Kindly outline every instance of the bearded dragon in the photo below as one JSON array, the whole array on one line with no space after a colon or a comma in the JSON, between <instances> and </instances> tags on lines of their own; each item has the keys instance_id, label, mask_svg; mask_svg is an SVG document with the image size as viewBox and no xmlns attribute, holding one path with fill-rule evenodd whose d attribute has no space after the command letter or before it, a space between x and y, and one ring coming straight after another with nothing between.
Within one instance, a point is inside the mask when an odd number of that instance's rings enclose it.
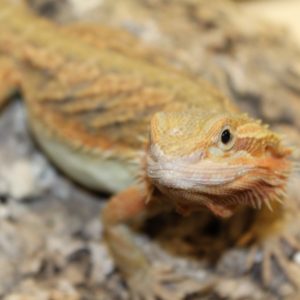
<instances>
[{"instance_id":1,"label":"bearded dragon","mask_svg":"<svg viewBox=\"0 0 300 300\"><path fill-rule=\"evenodd\" d=\"M254 254L261 248L263 252L262 269L263 278L267 282L271 280L270 270L271 258L275 257L280 266L291 280L296 281L294 273L299 271L284 254L280 243L283 238L294 249L299 249L299 243L296 238L299 214L286 194L287 184L292 169L291 150L283 145L280 137L259 121L241 113L230 101L209 84L188 73L175 70L160 60L158 55L142 47L135 47L132 38L127 38L131 45L130 49L110 37L115 34L109 28L95 29L64 28L34 16L21 6L12 5L0 0L0 94L2 103L18 90L24 97L31 130L41 147L59 168L72 178L86 187L115 194L103 210L102 215L107 241L118 266L123 273L134 295L148 299L175 299L176 295L164 289L144 255L131 240L129 232L123 223L146 211L151 213L165 209L175 209L183 215L194 213L212 213L221 218L239 216L240 207L250 211L257 207L255 220L250 228L237 242L241 245L252 243L250 254ZM249 268L253 265L254 255L249 255Z\"/></svg>"}]
</instances>

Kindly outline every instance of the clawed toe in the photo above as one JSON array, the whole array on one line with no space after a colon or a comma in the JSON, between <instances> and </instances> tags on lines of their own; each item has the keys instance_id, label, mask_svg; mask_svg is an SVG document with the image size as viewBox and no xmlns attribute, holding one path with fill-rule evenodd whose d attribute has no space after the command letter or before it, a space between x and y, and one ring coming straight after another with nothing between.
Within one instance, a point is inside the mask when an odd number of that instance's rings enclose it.
<instances>
[{"instance_id":1,"label":"clawed toe","mask_svg":"<svg viewBox=\"0 0 300 300\"><path fill-rule=\"evenodd\" d=\"M257 256L260 256L261 264L261 275L263 284L267 287L271 285L273 278L273 267L274 262L278 266L285 276L288 281L297 289L300 289L300 267L294 262L290 259L289 255L285 253L283 243L285 243L294 251L300 251L300 242L293 236L288 235L276 238L268 239L262 243L258 245L253 246L250 250L247 260L247 268L248 270L252 269L257 262Z\"/></svg>"},{"instance_id":2,"label":"clawed toe","mask_svg":"<svg viewBox=\"0 0 300 300\"><path fill-rule=\"evenodd\" d=\"M177 272L172 268L165 266L159 265L155 265L146 271L144 270L142 274L138 274L133 278L129 281L130 288L132 292L132 298L135 300L182 300L189 295L197 293L203 293L211 289L213 285L213 281L208 282L204 283L199 281L198 282L185 274L181 274Z\"/></svg>"},{"instance_id":3,"label":"clawed toe","mask_svg":"<svg viewBox=\"0 0 300 300\"><path fill-rule=\"evenodd\" d=\"M291 248L295 250L300 251L300 241L294 236L290 234L291 235L286 235L281 238L291 247Z\"/></svg>"}]
</instances>

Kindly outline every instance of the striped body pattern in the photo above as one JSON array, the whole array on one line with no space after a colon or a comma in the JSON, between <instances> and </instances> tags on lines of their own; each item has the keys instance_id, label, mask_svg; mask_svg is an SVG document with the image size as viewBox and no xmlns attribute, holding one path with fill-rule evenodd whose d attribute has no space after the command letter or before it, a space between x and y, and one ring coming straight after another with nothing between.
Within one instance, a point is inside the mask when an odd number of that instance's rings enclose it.
<instances>
[{"instance_id":1,"label":"striped body pattern","mask_svg":"<svg viewBox=\"0 0 300 300\"><path fill-rule=\"evenodd\" d=\"M150 121L154 113L160 111L180 111L184 109L196 109L221 111L234 108L227 99L207 83L189 74L183 74L160 62L159 56L137 44L128 51L123 36L118 44L115 39L121 34L102 27L89 31L83 27L63 28L38 18L20 7L7 4L8 1L3 0L0 4L1 13L0 20L0 56L2 64L13 79L11 85L5 84L7 89L18 89L24 96L31 126L38 141L54 162L70 176L80 182L93 188L113 192L119 191L133 182L136 173L139 167L131 163L143 149L149 134ZM106 173L107 167L114 169L113 173L105 180L95 178L104 168ZM104 37L109 34L116 38L99 44L96 38ZM82 167L73 165L80 160L86 161ZM114 186L109 186L112 178L117 182ZM129 44L133 44L134 39L128 37ZM69 164L62 157L70 158ZM123 174L118 180L118 172Z\"/></svg>"},{"instance_id":2,"label":"striped body pattern","mask_svg":"<svg viewBox=\"0 0 300 300\"><path fill-rule=\"evenodd\" d=\"M89 28L84 26L64 27L50 23L33 15L21 6L13 5L6 0L0 0L0 104L14 92L20 92L25 100L30 126L35 137L43 149L59 168L75 180L87 187L116 194L103 210L102 217L106 238L116 262L126 276L133 291L139 290L142 300L146 290L150 295L147 299L174 300L174 294L167 297L157 278L147 260L130 241L128 231L118 225L146 210L159 198L158 205L165 204L184 215L201 210L222 217L236 216L243 219L238 213L239 208L248 209L251 214L256 207L257 211L255 223L241 240L240 245L245 245L250 241L255 241L255 251L260 247L266 249L262 264L264 279L269 279L271 260L274 256L287 273L292 268L281 250L273 252L273 243L278 250L283 237L294 248L300 247L294 239L300 213L296 210L295 216L290 217L293 210L284 205L289 204L286 189L292 168L291 150L283 145L280 137L259 121L241 113L230 101L209 84L187 71L183 72L169 66L160 55L144 47L132 37L116 30L103 27ZM142 185L137 184L136 177L142 180ZM276 207L275 213L271 212L271 206Z\"/></svg>"}]
</instances>

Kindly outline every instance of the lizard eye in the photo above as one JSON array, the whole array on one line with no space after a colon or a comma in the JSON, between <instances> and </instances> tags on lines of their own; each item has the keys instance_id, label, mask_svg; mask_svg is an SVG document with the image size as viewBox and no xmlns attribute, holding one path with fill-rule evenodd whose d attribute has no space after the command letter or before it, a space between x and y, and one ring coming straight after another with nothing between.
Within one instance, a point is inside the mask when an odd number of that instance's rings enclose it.
<instances>
[{"instance_id":1,"label":"lizard eye","mask_svg":"<svg viewBox=\"0 0 300 300\"><path fill-rule=\"evenodd\" d=\"M221 142L226 145L227 144L230 142L231 138L231 133L229 129L225 129L225 131L224 129L221 135Z\"/></svg>"},{"instance_id":2,"label":"lizard eye","mask_svg":"<svg viewBox=\"0 0 300 300\"><path fill-rule=\"evenodd\" d=\"M219 139L219 147L223 149L224 150L228 150L233 146L234 142L234 136L230 128L229 127L225 127L221 132Z\"/></svg>"}]
</instances>

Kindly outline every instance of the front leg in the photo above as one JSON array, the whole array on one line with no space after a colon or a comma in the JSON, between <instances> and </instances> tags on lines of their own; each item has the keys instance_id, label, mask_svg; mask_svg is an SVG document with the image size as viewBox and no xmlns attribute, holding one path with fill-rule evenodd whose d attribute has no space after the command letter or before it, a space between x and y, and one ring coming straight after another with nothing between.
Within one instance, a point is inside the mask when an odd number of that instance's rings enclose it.
<instances>
[{"instance_id":1,"label":"front leg","mask_svg":"<svg viewBox=\"0 0 300 300\"><path fill-rule=\"evenodd\" d=\"M266 287L274 287L273 274L272 270L274 262L284 274L287 280L298 290L300 289L300 267L296 262L292 260L296 252L300 251L299 228L300 228L299 209L296 202L293 203L277 204L273 206L273 212L264 207L258 214L251 228L242 237L239 241L239 245L242 246L251 245L247 263L247 269L249 270L253 268L255 264L259 263L260 265L262 281ZM261 257L261 261L257 261L257 257Z\"/></svg>"},{"instance_id":2,"label":"front leg","mask_svg":"<svg viewBox=\"0 0 300 300\"><path fill-rule=\"evenodd\" d=\"M102 215L105 231L105 238L109 247L116 264L124 276L129 287L133 299L138 299L153 300L157 299L166 300L179 300L192 293L206 291L211 285L211 283L202 283L180 274L168 266L150 263L144 254L134 242L129 228L122 223L146 212L146 209L152 211L157 209L158 203L150 203L146 206L145 193L137 188L130 188L113 197L106 206L103 211Z\"/></svg>"}]
</instances>

